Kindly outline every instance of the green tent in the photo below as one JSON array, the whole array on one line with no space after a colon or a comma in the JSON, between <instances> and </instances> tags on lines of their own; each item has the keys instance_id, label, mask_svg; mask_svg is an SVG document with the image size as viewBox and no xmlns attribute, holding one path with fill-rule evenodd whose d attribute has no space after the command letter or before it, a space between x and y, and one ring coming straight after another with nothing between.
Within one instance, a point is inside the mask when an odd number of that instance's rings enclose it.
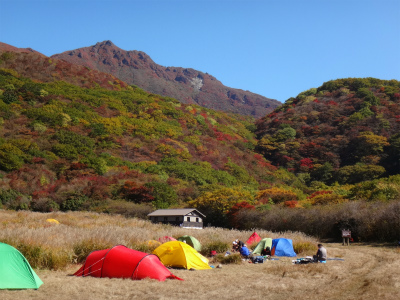
<instances>
[{"instance_id":1,"label":"green tent","mask_svg":"<svg viewBox=\"0 0 400 300\"><path fill-rule=\"evenodd\" d=\"M272 249L272 239L270 238L265 238L261 240L254 249L252 253L252 254L256 254L261 255L262 250L266 249L266 247L270 247L268 248Z\"/></svg>"},{"instance_id":2,"label":"green tent","mask_svg":"<svg viewBox=\"0 0 400 300\"><path fill-rule=\"evenodd\" d=\"M33 270L30 265L26 259L18 250L11 246L0 242L0 289L38 289L43 283L41 280Z\"/></svg>"},{"instance_id":3,"label":"green tent","mask_svg":"<svg viewBox=\"0 0 400 300\"><path fill-rule=\"evenodd\" d=\"M191 246L197 251L201 251L201 246L200 242L197 239L192 236L186 235L179 237L178 240L179 241L186 243Z\"/></svg>"}]
</instances>

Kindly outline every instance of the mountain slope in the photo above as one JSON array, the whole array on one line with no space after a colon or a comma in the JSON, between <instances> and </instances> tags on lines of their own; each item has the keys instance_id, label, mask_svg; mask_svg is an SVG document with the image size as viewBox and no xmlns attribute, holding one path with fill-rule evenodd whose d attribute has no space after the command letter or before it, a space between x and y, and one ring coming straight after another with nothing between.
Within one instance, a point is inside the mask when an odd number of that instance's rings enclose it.
<instances>
[{"instance_id":1,"label":"mountain slope","mask_svg":"<svg viewBox=\"0 0 400 300\"><path fill-rule=\"evenodd\" d=\"M62 59L71 63L81 65L104 72L109 73L130 84L136 85L152 93L170 97L177 99L183 103L194 104L213 109L253 116L257 118L262 116L276 108L281 103L275 100L271 99L246 91L230 88L225 86L211 75L192 69L187 69L176 67L164 67L157 64L146 54L140 51L126 51L119 48L110 41L104 41L93 46L78 49L51 56L54 58Z\"/></svg>"},{"instance_id":2,"label":"mountain slope","mask_svg":"<svg viewBox=\"0 0 400 300\"><path fill-rule=\"evenodd\" d=\"M258 150L264 154L266 158L276 165L284 166L297 173L302 173L305 179L331 182L352 183L375 178L385 175L400 174L400 82L395 80L381 80L373 78L349 78L326 82L321 87L308 90L289 100L283 105L257 122ZM311 178L304 175L309 174Z\"/></svg>"},{"instance_id":3,"label":"mountain slope","mask_svg":"<svg viewBox=\"0 0 400 300\"><path fill-rule=\"evenodd\" d=\"M18 48L11 45L9 45L5 43L0 42L0 51L5 51L21 53L34 53L39 54L43 56L46 56L39 52L30 48Z\"/></svg>"},{"instance_id":4,"label":"mountain slope","mask_svg":"<svg viewBox=\"0 0 400 300\"><path fill-rule=\"evenodd\" d=\"M0 67L16 71L20 75L33 79L37 81L46 82L63 81L83 87L90 88L100 87L113 90L118 90L127 87L127 84L110 74L90 69L80 65L75 65L62 60L47 57L40 53L31 49L25 49L17 48L0 42Z\"/></svg>"},{"instance_id":5,"label":"mountain slope","mask_svg":"<svg viewBox=\"0 0 400 300\"><path fill-rule=\"evenodd\" d=\"M256 141L251 131L253 118L219 112L193 105L183 104L174 99L151 94L137 87L117 85L118 89L110 86L106 89L98 86L91 75L96 74L110 75L55 59L43 58L33 53L0 52L0 68L0 85L0 206L16 209L31 209L39 211L93 209L109 212L111 206L120 211L141 203L152 203L155 207L184 206L204 191L218 189L235 193L244 189L255 190L273 177L270 167L262 157L253 152ZM89 88L50 78L49 82L43 82L47 75L37 75L47 72L52 63L81 68L88 71L84 78L96 87ZM21 70L25 74L31 74L32 79L18 74L15 70ZM66 79L73 78L72 73L67 73ZM249 191L239 193L249 196Z\"/></svg>"}]
</instances>

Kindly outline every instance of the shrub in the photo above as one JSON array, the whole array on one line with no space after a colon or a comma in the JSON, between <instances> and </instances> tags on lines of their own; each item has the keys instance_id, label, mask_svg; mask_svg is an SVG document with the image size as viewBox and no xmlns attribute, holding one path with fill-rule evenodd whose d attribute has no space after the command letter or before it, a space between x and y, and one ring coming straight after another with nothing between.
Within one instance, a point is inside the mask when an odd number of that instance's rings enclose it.
<instances>
[{"instance_id":1,"label":"shrub","mask_svg":"<svg viewBox=\"0 0 400 300\"><path fill-rule=\"evenodd\" d=\"M266 189L261 191L257 193L256 200L261 204L268 204L270 200L271 199L275 204L280 203L287 201L296 201L298 200L297 196L294 192L281 188L275 187L271 187L273 188Z\"/></svg>"},{"instance_id":2,"label":"shrub","mask_svg":"<svg viewBox=\"0 0 400 300\"><path fill-rule=\"evenodd\" d=\"M374 95L372 91L371 91L367 88L361 88L357 90L356 96L359 98L364 98L364 101L372 105L378 105L380 104L380 100Z\"/></svg>"},{"instance_id":3,"label":"shrub","mask_svg":"<svg viewBox=\"0 0 400 300\"><path fill-rule=\"evenodd\" d=\"M235 253L226 256L223 254L219 254L214 257L213 257L212 261L213 263L230 264L241 264L242 262L242 258L240 254L239 253Z\"/></svg>"},{"instance_id":4,"label":"shrub","mask_svg":"<svg viewBox=\"0 0 400 300\"><path fill-rule=\"evenodd\" d=\"M136 203L148 203L154 201L154 197L151 195L152 189L144 186L137 186L136 182L130 181L126 181L124 185L122 186L121 191L122 194L126 200Z\"/></svg>"},{"instance_id":5,"label":"shrub","mask_svg":"<svg viewBox=\"0 0 400 300\"><path fill-rule=\"evenodd\" d=\"M58 156L62 158L71 159L76 159L78 155L78 151L77 150L74 146L65 144L54 144L52 148L52 152L53 152Z\"/></svg>"},{"instance_id":6,"label":"shrub","mask_svg":"<svg viewBox=\"0 0 400 300\"><path fill-rule=\"evenodd\" d=\"M13 202L17 197L21 195L20 193L12 189L8 189L8 190L3 189L1 190L0 191L0 203L5 204L7 204Z\"/></svg>"},{"instance_id":7,"label":"shrub","mask_svg":"<svg viewBox=\"0 0 400 300\"><path fill-rule=\"evenodd\" d=\"M296 254L304 253L305 254L309 254L314 253L316 252L318 248L316 244L314 243L309 242L305 241L300 241L302 242L294 242L293 244L293 248Z\"/></svg>"},{"instance_id":8,"label":"shrub","mask_svg":"<svg viewBox=\"0 0 400 300\"><path fill-rule=\"evenodd\" d=\"M292 200L290 201L285 201L284 204L285 206L290 208L294 208L298 205L298 201Z\"/></svg>"},{"instance_id":9,"label":"shrub","mask_svg":"<svg viewBox=\"0 0 400 300\"><path fill-rule=\"evenodd\" d=\"M81 210L83 204L89 200L87 196L78 194L73 194L75 195L70 195L65 201L61 203L60 208L63 211L74 211Z\"/></svg>"},{"instance_id":10,"label":"shrub","mask_svg":"<svg viewBox=\"0 0 400 300\"><path fill-rule=\"evenodd\" d=\"M337 180L341 183L355 183L371 179L375 179L379 177L385 173L385 168L381 166L376 165L372 165L356 164L358 165L345 166L336 171L335 175Z\"/></svg>"},{"instance_id":11,"label":"shrub","mask_svg":"<svg viewBox=\"0 0 400 300\"><path fill-rule=\"evenodd\" d=\"M36 199L31 202L31 208L33 211L44 212L50 212L57 211L60 209L58 204L51 199L49 198L38 198L40 199Z\"/></svg>"},{"instance_id":12,"label":"shrub","mask_svg":"<svg viewBox=\"0 0 400 300\"><path fill-rule=\"evenodd\" d=\"M383 201L394 200L399 199L400 193L400 183L390 182L390 178L389 180L376 180L359 183L350 189L349 199L361 199L371 201L378 200Z\"/></svg>"},{"instance_id":13,"label":"shrub","mask_svg":"<svg viewBox=\"0 0 400 300\"><path fill-rule=\"evenodd\" d=\"M100 123L94 123L96 124L91 124L90 128L91 130L90 135L91 137L95 137L105 135L108 133L106 129L104 124Z\"/></svg>"},{"instance_id":14,"label":"shrub","mask_svg":"<svg viewBox=\"0 0 400 300\"><path fill-rule=\"evenodd\" d=\"M40 133L44 133L47 129L48 128L44 125L40 123L34 123L33 126L34 131L36 131Z\"/></svg>"},{"instance_id":15,"label":"shrub","mask_svg":"<svg viewBox=\"0 0 400 300\"><path fill-rule=\"evenodd\" d=\"M19 169L24 163L24 159L26 156L20 149L10 143L5 143L1 145L0 146L0 169L4 170L5 171L9 171Z\"/></svg>"},{"instance_id":16,"label":"shrub","mask_svg":"<svg viewBox=\"0 0 400 300\"><path fill-rule=\"evenodd\" d=\"M152 253L157 247L161 245L161 243L157 241L153 240L149 240L149 241L142 243L133 244L132 247L132 249L143 252L148 253Z\"/></svg>"},{"instance_id":17,"label":"shrub","mask_svg":"<svg viewBox=\"0 0 400 300\"><path fill-rule=\"evenodd\" d=\"M102 175L106 173L107 171L107 161L104 159L100 157L97 157L93 155L88 156L90 157L86 157L81 160L81 162L87 165L91 168L94 169L97 174Z\"/></svg>"},{"instance_id":18,"label":"shrub","mask_svg":"<svg viewBox=\"0 0 400 300\"><path fill-rule=\"evenodd\" d=\"M315 192L308 197L306 198L309 199L311 204L316 205L336 204L344 201L344 197L340 195L335 194L331 191L326 191L322 190L324 191L319 191Z\"/></svg>"},{"instance_id":19,"label":"shrub","mask_svg":"<svg viewBox=\"0 0 400 300\"><path fill-rule=\"evenodd\" d=\"M14 247L23 254L24 257L29 261L30 265L34 268L57 270L64 269L68 264L72 263L72 255L65 250L61 249L47 249L42 246L21 242L6 241L6 243Z\"/></svg>"},{"instance_id":20,"label":"shrub","mask_svg":"<svg viewBox=\"0 0 400 300\"><path fill-rule=\"evenodd\" d=\"M89 239L90 240L85 240L77 243L73 246L73 250L76 262L80 263L84 262L86 258L92 251L99 250L107 249L113 247L114 245L99 240Z\"/></svg>"},{"instance_id":21,"label":"shrub","mask_svg":"<svg viewBox=\"0 0 400 300\"><path fill-rule=\"evenodd\" d=\"M53 136L58 142L62 144L66 144L70 145L74 147L80 151L88 149L93 149L95 145L95 141L92 139L88 137L72 132L73 131L60 130Z\"/></svg>"},{"instance_id":22,"label":"shrub","mask_svg":"<svg viewBox=\"0 0 400 300\"><path fill-rule=\"evenodd\" d=\"M212 250L216 251L218 253L222 253L227 251L230 250L230 244L225 242L219 241L213 241L213 242L202 244L202 248L200 252L201 254L205 256L209 256Z\"/></svg>"}]
</instances>

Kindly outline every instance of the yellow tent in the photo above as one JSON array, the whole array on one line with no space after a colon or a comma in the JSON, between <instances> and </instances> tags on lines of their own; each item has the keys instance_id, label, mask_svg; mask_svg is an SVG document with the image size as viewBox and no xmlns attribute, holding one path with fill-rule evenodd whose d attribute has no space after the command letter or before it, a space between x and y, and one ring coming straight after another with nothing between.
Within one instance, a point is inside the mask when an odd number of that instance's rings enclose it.
<instances>
[{"instance_id":1,"label":"yellow tent","mask_svg":"<svg viewBox=\"0 0 400 300\"><path fill-rule=\"evenodd\" d=\"M59 224L59 223L60 222L55 219L47 219L46 221L50 223Z\"/></svg>"},{"instance_id":2,"label":"yellow tent","mask_svg":"<svg viewBox=\"0 0 400 300\"><path fill-rule=\"evenodd\" d=\"M194 269L198 270L207 269L212 269L208 264L208 259L197 252L194 248L187 244L179 241L171 241L161 245L154 250L153 254L157 255L163 264L168 267L182 267L188 269Z\"/></svg>"}]
</instances>

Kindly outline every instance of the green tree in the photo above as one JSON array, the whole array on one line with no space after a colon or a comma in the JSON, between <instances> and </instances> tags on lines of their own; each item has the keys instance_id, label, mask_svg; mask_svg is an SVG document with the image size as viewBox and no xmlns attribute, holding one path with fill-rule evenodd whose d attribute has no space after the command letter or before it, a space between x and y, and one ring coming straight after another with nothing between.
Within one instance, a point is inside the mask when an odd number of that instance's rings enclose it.
<instances>
[{"instance_id":1,"label":"green tree","mask_svg":"<svg viewBox=\"0 0 400 300\"><path fill-rule=\"evenodd\" d=\"M157 182L153 181L155 182L150 182L145 184L144 186L150 189L151 193L154 198L153 204L156 208L160 209L164 209L169 207L172 205L177 203L177 199L178 197L174 189L169 185L165 183L159 182Z\"/></svg>"},{"instance_id":2,"label":"green tree","mask_svg":"<svg viewBox=\"0 0 400 300\"><path fill-rule=\"evenodd\" d=\"M1 145L0 146L0 169L1 169L5 171L9 171L19 169L24 163L25 154L18 148L10 143L5 143Z\"/></svg>"},{"instance_id":3,"label":"green tree","mask_svg":"<svg viewBox=\"0 0 400 300\"><path fill-rule=\"evenodd\" d=\"M353 141L353 145L355 145L355 152L353 154L358 160L365 156L375 155L379 155L383 153L385 147L389 145L386 137L377 135L371 132L367 131L359 134L355 140Z\"/></svg>"},{"instance_id":4,"label":"green tree","mask_svg":"<svg viewBox=\"0 0 400 300\"><path fill-rule=\"evenodd\" d=\"M375 165L355 164L357 165L346 166L339 169L336 173L335 177L338 182L344 184L350 184L357 183L362 181L375 179L381 177L385 172L385 168L381 166Z\"/></svg>"},{"instance_id":5,"label":"green tree","mask_svg":"<svg viewBox=\"0 0 400 300\"><path fill-rule=\"evenodd\" d=\"M332 165L328 162L324 163L324 164L317 167L313 169L310 175L311 175L311 179L314 181L320 181L326 183L330 183L333 175L333 169Z\"/></svg>"}]
</instances>

